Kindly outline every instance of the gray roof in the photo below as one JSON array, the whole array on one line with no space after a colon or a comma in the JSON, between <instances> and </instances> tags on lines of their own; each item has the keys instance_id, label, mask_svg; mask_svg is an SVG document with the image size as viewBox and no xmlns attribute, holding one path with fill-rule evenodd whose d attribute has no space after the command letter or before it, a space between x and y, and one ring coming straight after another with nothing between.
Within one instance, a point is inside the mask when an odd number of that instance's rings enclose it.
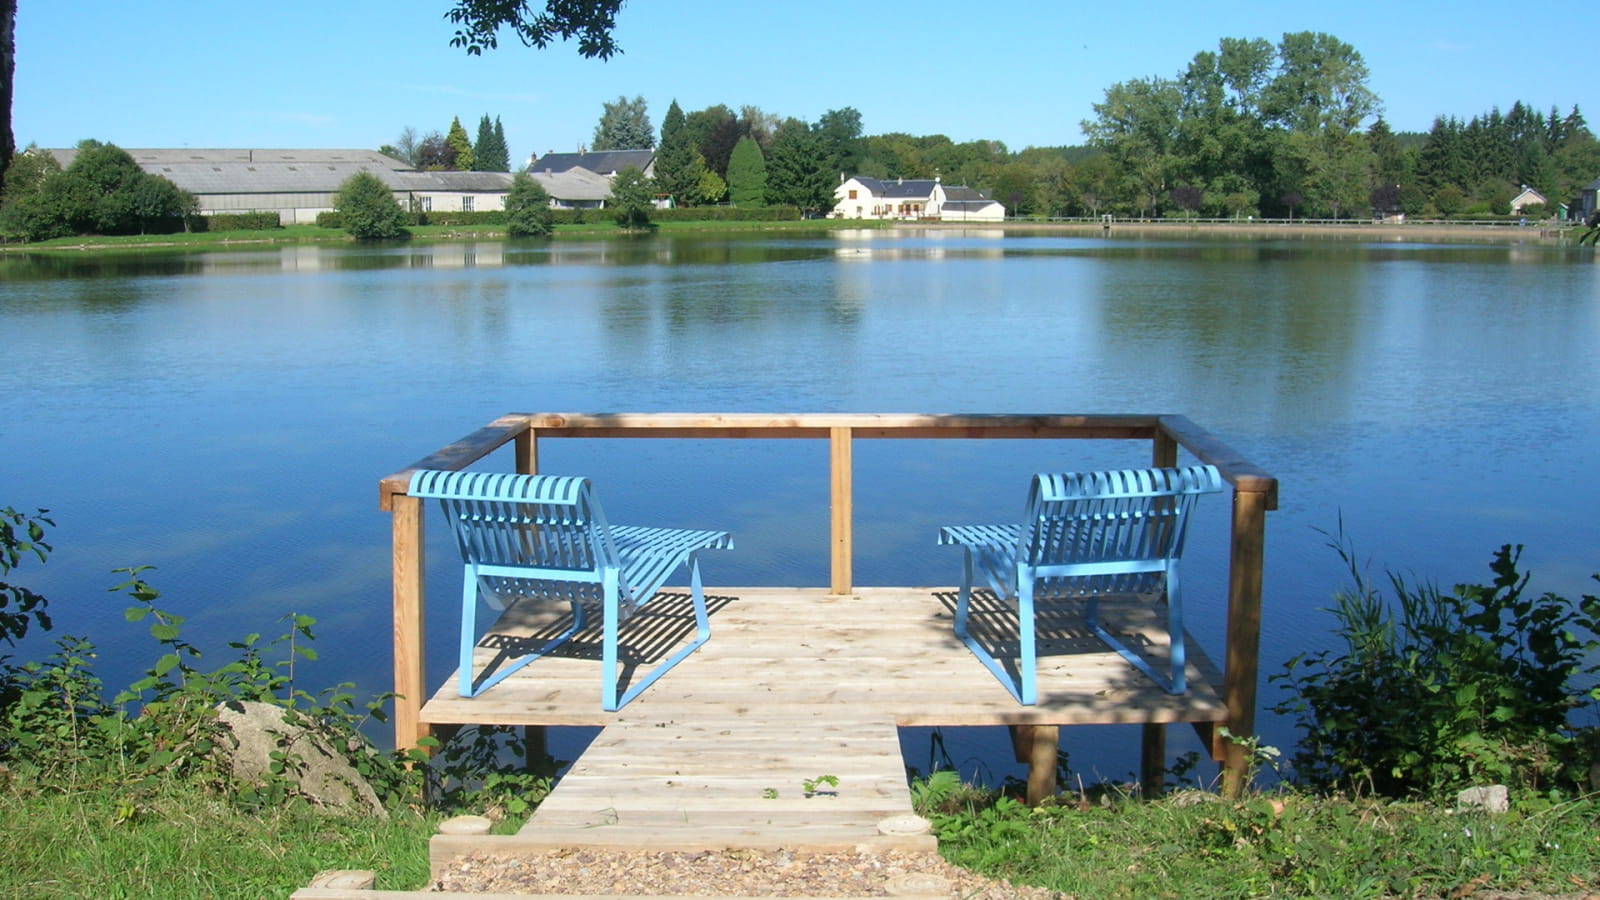
<instances>
[{"instance_id":1,"label":"gray roof","mask_svg":"<svg viewBox=\"0 0 1600 900\"><path fill-rule=\"evenodd\" d=\"M856 176L856 180L872 192L874 196L889 198L927 198L932 196L935 185L940 184L939 179L906 179L882 180L865 176ZM991 202L987 194L965 186L944 185L943 189L948 204L965 202L974 203L980 202L985 203Z\"/></svg>"},{"instance_id":2,"label":"gray roof","mask_svg":"<svg viewBox=\"0 0 1600 900\"><path fill-rule=\"evenodd\" d=\"M127 151L146 171L166 178L181 188L197 195L289 193L334 193L347 178L365 170L372 173L393 190L415 192L503 193L510 189L510 173L412 170L402 161L368 150L249 150L132 149ZM70 164L77 150L48 150L64 167Z\"/></svg>"},{"instance_id":3,"label":"gray roof","mask_svg":"<svg viewBox=\"0 0 1600 900\"><path fill-rule=\"evenodd\" d=\"M643 170L648 169L655 156L655 150L642 149L635 150L599 151L580 153L552 153L540 158L530 167L530 171L541 172L563 172L580 166L594 173L610 176L628 166L633 166Z\"/></svg>"},{"instance_id":4,"label":"gray roof","mask_svg":"<svg viewBox=\"0 0 1600 900\"><path fill-rule=\"evenodd\" d=\"M610 179L581 167L558 172L535 171L529 173L546 191L553 198L563 201L587 201L606 200L611 196L612 186Z\"/></svg>"}]
</instances>

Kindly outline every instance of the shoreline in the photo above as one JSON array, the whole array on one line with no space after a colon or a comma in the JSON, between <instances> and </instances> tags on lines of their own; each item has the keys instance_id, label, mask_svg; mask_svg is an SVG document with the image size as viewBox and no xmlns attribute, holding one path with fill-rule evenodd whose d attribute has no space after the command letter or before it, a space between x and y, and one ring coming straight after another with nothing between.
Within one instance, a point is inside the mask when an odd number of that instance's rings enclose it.
<instances>
[{"instance_id":1,"label":"shoreline","mask_svg":"<svg viewBox=\"0 0 1600 900\"><path fill-rule=\"evenodd\" d=\"M895 221L823 219L787 221L776 227L774 222L680 222L658 229L656 233L760 232L827 231L868 228L890 231L963 231L1023 235L1060 235L1084 237L1184 238L1201 236L1240 239L1299 239L1480 244L1536 244L1557 247L1575 245L1577 236L1586 233L1582 226L1545 223L1524 225L1428 222L1422 223L1300 223L1278 220L1254 222L1118 220L1109 223L1093 220L1045 222L1016 220L1001 222ZM271 235L258 232L224 233L205 238L174 239L173 235L151 235L149 240L90 237L38 243L0 243L0 256L12 253L57 253L165 249L202 249L287 244L356 243L344 233ZM409 241L423 243L509 239L503 227L469 228L448 225L437 232L416 233ZM624 237L622 230L606 231L585 227L567 229L558 226L553 239Z\"/></svg>"},{"instance_id":2,"label":"shoreline","mask_svg":"<svg viewBox=\"0 0 1600 900\"><path fill-rule=\"evenodd\" d=\"M1581 227L1544 224L1526 226L1434 223L1362 223L1340 224L1272 222L1195 222L1118 220L1107 225L1099 222L1037 222L961 223L950 222L896 223L893 229L976 230L1081 236L1127 236L1172 238L1203 235L1242 238L1294 238L1384 240L1396 242L1442 241L1468 243L1536 243L1560 246L1575 244L1576 236L1585 232Z\"/></svg>"}]
</instances>

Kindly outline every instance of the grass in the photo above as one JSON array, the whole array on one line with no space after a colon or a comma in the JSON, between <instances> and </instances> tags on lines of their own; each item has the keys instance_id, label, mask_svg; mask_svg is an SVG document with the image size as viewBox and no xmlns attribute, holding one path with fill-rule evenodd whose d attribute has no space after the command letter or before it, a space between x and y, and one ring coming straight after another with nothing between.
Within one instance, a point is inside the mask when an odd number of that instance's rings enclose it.
<instances>
[{"instance_id":1,"label":"grass","mask_svg":"<svg viewBox=\"0 0 1600 900\"><path fill-rule=\"evenodd\" d=\"M345 243L353 241L344 230L313 225L291 225L273 229L145 235L67 237L27 244L0 244L0 252L76 251L94 249L195 247L271 243ZM887 223L866 223L832 219L792 221L677 221L657 223L655 230L664 233L729 233L832 230L842 228L887 227ZM506 229L503 224L410 226L412 240L420 242L483 239L506 239ZM596 221L555 227L555 238L624 236L628 234L607 217Z\"/></svg>"},{"instance_id":2,"label":"grass","mask_svg":"<svg viewBox=\"0 0 1600 900\"><path fill-rule=\"evenodd\" d=\"M1036 809L970 792L944 800L945 812L931 811L943 855L952 863L994 876L1087 898L1406 897L1466 897L1479 890L1569 893L1600 885L1600 801L1594 796L1562 802L1523 797L1509 813L1459 812L1430 804L1311 797L1303 794L1259 795L1236 804L1207 793L1183 792L1153 802L1083 801Z\"/></svg>"},{"instance_id":3,"label":"grass","mask_svg":"<svg viewBox=\"0 0 1600 900\"><path fill-rule=\"evenodd\" d=\"M0 896L15 898L163 898L177 900L225 897L285 897L308 884L317 873L331 869L367 869L376 872L378 889L416 889L425 885L429 877L427 847L436 822L414 812L396 813L386 822L367 817L326 815L301 803L247 812L174 781L142 789L31 790L9 783L0 797L0 825L6 837L0 844Z\"/></svg>"}]
</instances>

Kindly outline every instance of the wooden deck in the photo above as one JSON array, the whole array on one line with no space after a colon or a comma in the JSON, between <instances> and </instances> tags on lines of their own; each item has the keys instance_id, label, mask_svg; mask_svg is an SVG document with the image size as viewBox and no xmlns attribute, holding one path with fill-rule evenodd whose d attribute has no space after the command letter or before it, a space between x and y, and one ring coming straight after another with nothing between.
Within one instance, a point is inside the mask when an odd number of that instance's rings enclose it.
<instances>
[{"instance_id":1,"label":"wooden deck","mask_svg":"<svg viewBox=\"0 0 1600 900\"><path fill-rule=\"evenodd\" d=\"M712 588L709 595L713 638L620 712L600 710L598 629L579 633L567 648L534 662L474 699L457 696L454 675L421 709L422 720L432 726L473 723L604 726L601 732L517 836L437 837L432 848L436 863L470 850L503 853L571 846L697 850L739 847L933 849L932 837L879 826L912 813L897 726L1213 722L1227 719L1216 669L1191 641L1188 694L1168 695L1083 629L1074 609L1055 609L1041 617L1038 705L1021 707L952 633L953 588L861 588L848 595L830 595L825 588ZM687 595L669 592L657 598L623 629L623 660L645 667L684 641L693 626ZM561 628L559 620L511 608L479 643L477 667L494 666ZM1106 603L1103 615L1135 645L1162 659L1165 634L1148 603ZM991 636L1005 615L986 593L974 600L973 633ZM804 782L826 775L839 781L805 797Z\"/></svg>"}]
</instances>

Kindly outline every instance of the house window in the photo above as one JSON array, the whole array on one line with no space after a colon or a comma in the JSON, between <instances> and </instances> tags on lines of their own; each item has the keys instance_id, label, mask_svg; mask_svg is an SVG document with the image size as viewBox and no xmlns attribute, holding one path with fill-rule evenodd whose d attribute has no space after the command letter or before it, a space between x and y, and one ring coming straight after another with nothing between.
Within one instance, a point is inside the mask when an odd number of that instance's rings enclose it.
<instances>
[{"instance_id":1,"label":"house window","mask_svg":"<svg viewBox=\"0 0 1600 900\"><path fill-rule=\"evenodd\" d=\"M857 199L857 190L852 189L848 191L848 199L853 200Z\"/></svg>"},{"instance_id":2,"label":"house window","mask_svg":"<svg viewBox=\"0 0 1600 900\"><path fill-rule=\"evenodd\" d=\"M470 196L464 196L461 201L463 212L470 212L474 211L474 198Z\"/></svg>"},{"instance_id":3,"label":"house window","mask_svg":"<svg viewBox=\"0 0 1600 900\"><path fill-rule=\"evenodd\" d=\"M420 209L424 212L432 212L432 196L424 196L420 198Z\"/></svg>"}]
</instances>

